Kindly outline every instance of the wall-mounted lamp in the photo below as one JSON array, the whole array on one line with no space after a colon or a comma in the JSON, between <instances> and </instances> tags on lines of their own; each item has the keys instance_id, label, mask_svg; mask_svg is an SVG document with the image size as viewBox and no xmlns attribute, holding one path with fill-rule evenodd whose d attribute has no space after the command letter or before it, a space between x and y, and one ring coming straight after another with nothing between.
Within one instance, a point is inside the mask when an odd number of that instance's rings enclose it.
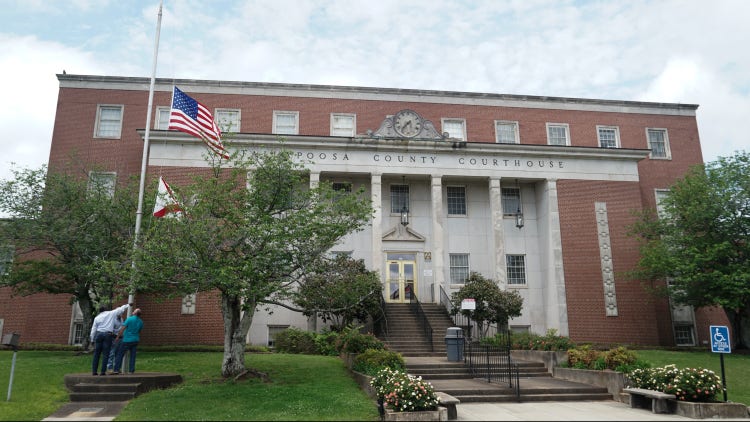
<instances>
[{"instance_id":1,"label":"wall-mounted lamp","mask_svg":"<svg viewBox=\"0 0 750 422\"><path fill-rule=\"evenodd\" d=\"M516 179L516 182L518 190L518 205L517 212L515 216L516 223L515 224L518 229L521 229L524 225L524 217L522 212L520 208L521 202L520 187L518 184L518 179Z\"/></svg>"},{"instance_id":2,"label":"wall-mounted lamp","mask_svg":"<svg viewBox=\"0 0 750 422\"><path fill-rule=\"evenodd\" d=\"M401 223L404 227L408 226L409 222L409 214L408 209L404 206L402 208L400 213L401 217Z\"/></svg>"}]
</instances>

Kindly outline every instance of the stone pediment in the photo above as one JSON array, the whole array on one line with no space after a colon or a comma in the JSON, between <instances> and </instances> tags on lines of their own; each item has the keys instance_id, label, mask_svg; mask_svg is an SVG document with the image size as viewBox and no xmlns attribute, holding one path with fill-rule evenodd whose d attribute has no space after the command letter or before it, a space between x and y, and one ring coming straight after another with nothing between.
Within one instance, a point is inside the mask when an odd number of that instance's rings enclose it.
<instances>
[{"instance_id":1,"label":"stone pediment","mask_svg":"<svg viewBox=\"0 0 750 422\"><path fill-rule=\"evenodd\" d=\"M446 134L440 134L430 120L425 119L415 111L407 109L403 109L395 114L386 117L377 130L370 135L376 138L393 138L408 139L431 140L444 140L447 138Z\"/></svg>"},{"instance_id":2,"label":"stone pediment","mask_svg":"<svg viewBox=\"0 0 750 422\"><path fill-rule=\"evenodd\" d=\"M413 230L406 226L398 224L383 234L382 241L410 241L423 242L425 241L425 237Z\"/></svg>"}]
</instances>

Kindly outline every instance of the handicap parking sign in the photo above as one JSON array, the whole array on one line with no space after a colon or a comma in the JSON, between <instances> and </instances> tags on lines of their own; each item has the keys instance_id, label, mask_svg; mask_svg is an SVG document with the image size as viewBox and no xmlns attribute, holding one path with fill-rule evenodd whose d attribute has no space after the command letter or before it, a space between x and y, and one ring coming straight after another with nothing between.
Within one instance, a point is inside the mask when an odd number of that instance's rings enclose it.
<instances>
[{"instance_id":1,"label":"handicap parking sign","mask_svg":"<svg viewBox=\"0 0 750 422\"><path fill-rule=\"evenodd\" d=\"M711 346L712 352L717 353L731 353L729 334L728 327L726 326L710 326Z\"/></svg>"}]
</instances>

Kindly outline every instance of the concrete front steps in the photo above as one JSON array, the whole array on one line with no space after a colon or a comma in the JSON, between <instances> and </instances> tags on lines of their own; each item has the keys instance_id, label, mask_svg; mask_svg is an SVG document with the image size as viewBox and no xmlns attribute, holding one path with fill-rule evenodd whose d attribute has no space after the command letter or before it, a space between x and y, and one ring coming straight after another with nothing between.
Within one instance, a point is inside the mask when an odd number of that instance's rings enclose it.
<instances>
[{"instance_id":1,"label":"concrete front steps","mask_svg":"<svg viewBox=\"0 0 750 422\"><path fill-rule=\"evenodd\" d=\"M130 400L141 394L153 389L167 388L171 386L182 382L182 378L179 374L142 372L144 373L97 376L86 374L69 374L65 376L64 381L69 393L70 402L118 402Z\"/></svg>"},{"instance_id":2,"label":"concrete front steps","mask_svg":"<svg viewBox=\"0 0 750 422\"><path fill-rule=\"evenodd\" d=\"M388 303L385 309L388 331L387 335L380 338L392 349L400 353L404 356L423 357L437 357L446 355L445 335L448 327L454 326L452 321L443 307L437 304L422 304L423 309L432 328L432 343L430 343L421 326L417 317L412 312L409 304Z\"/></svg>"}]
</instances>

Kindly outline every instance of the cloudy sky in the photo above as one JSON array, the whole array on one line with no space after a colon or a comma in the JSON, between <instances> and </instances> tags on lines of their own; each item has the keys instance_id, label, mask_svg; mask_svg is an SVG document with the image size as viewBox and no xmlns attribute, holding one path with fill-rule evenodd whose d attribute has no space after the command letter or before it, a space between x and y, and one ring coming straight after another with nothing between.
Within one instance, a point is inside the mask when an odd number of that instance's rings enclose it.
<instances>
[{"instance_id":1,"label":"cloudy sky","mask_svg":"<svg viewBox=\"0 0 750 422\"><path fill-rule=\"evenodd\" d=\"M499 0L477 1L439 0L164 0L156 77L365 86L698 104L697 116L705 162L749 148L750 138L745 124L750 120L750 24L750 1L742 0ZM0 178L8 179L11 166L37 168L48 160L58 89L57 73L151 77L159 0L0 0L3 24L0 30Z\"/></svg>"}]
</instances>

